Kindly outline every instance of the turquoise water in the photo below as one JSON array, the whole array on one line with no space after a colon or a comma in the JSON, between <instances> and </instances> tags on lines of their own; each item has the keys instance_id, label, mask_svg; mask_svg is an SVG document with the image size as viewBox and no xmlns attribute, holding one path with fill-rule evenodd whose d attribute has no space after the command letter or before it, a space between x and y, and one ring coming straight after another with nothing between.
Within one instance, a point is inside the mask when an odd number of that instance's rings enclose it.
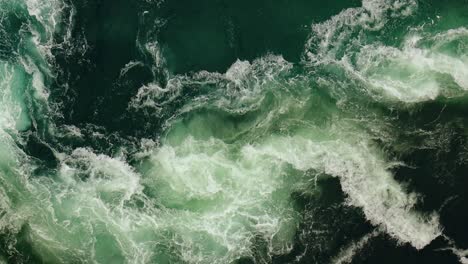
<instances>
[{"instance_id":1,"label":"turquoise water","mask_svg":"<svg viewBox=\"0 0 468 264\"><path fill-rule=\"evenodd\" d=\"M436 1L421 0L303 1L246 1L202 0L198 1L118 0L0 0L0 263L468 263L467 215L468 127L468 2L464 0Z\"/></svg>"}]
</instances>

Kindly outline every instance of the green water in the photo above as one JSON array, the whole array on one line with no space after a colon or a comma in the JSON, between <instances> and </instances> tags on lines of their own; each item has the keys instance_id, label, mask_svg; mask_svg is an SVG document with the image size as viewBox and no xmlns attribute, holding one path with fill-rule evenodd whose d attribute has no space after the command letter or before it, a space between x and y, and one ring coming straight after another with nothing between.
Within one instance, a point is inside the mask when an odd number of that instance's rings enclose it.
<instances>
[{"instance_id":1,"label":"green water","mask_svg":"<svg viewBox=\"0 0 468 264\"><path fill-rule=\"evenodd\" d=\"M467 235L468 107L468 2L464 0L437 1L419 0L305 1L143 0L0 0L0 263L467 263Z\"/></svg>"}]
</instances>

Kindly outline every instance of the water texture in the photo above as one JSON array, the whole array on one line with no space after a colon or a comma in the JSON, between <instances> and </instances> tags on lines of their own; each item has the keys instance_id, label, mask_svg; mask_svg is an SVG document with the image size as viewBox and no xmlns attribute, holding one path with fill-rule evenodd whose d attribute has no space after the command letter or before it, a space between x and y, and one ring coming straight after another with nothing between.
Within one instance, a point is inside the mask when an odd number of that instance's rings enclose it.
<instances>
[{"instance_id":1,"label":"water texture","mask_svg":"<svg viewBox=\"0 0 468 264\"><path fill-rule=\"evenodd\" d=\"M0 0L0 263L236 263L468 263L468 0L458 0L265 1L179 0Z\"/></svg>"}]
</instances>

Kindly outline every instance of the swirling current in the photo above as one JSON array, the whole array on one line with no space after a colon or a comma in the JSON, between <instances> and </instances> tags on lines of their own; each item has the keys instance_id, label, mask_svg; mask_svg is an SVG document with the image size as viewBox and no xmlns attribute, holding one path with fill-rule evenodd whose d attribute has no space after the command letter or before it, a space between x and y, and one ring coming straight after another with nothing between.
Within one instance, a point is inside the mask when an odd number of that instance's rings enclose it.
<instances>
[{"instance_id":1,"label":"swirling current","mask_svg":"<svg viewBox=\"0 0 468 264\"><path fill-rule=\"evenodd\" d=\"M211 264L290 263L468 263L468 0L328 0L273 0L0 0L0 263L207 263Z\"/></svg>"}]
</instances>

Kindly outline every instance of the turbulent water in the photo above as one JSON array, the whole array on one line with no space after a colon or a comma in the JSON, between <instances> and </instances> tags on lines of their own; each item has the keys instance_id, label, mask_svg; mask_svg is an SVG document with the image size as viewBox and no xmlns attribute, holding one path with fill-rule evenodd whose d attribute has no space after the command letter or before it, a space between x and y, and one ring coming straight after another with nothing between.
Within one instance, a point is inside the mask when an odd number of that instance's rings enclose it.
<instances>
[{"instance_id":1,"label":"turbulent water","mask_svg":"<svg viewBox=\"0 0 468 264\"><path fill-rule=\"evenodd\" d=\"M468 263L468 0L364 0L360 1L262 0L0 0L0 263L369 263Z\"/></svg>"}]
</instances>

